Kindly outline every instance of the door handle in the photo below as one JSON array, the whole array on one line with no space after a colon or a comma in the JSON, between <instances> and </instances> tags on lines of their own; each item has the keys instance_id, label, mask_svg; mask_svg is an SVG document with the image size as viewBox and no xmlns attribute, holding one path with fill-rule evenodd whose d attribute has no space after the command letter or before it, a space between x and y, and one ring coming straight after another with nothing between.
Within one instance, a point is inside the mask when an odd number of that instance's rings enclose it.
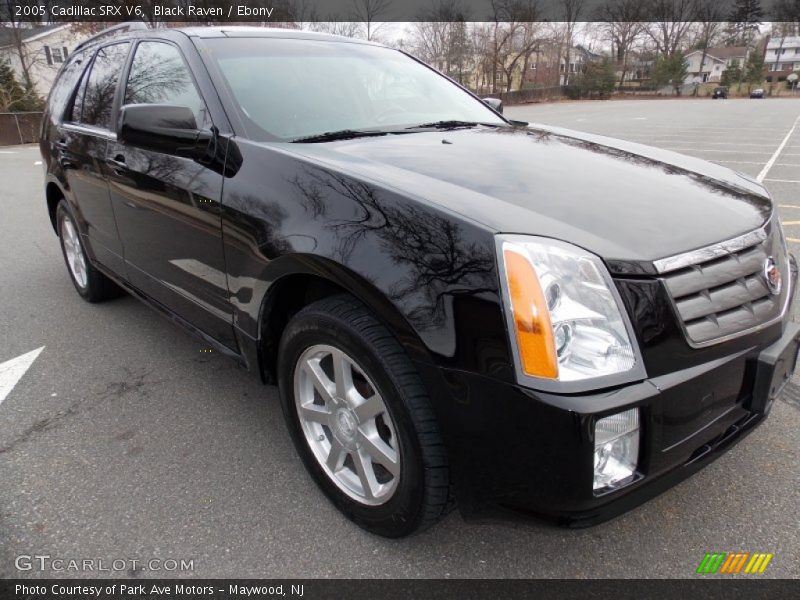
<instances>
[{"instance_id":1,"label":"door handle","mask_svg":"<svg viewBox=\"0 0 800 600\"><path fill-rule=\"evenodd\" d=\"M118 175L124 175L127 170L126 160L124 155L118 154L113 157L106 160L107 164L111 167L114 173Z\"/></svg>"},{"instance_id":2,"label":"door handle","mask_svg":"<svg viewBox=\"0 0 800 600\"><path fill-rule=\"evenodd\" d=\"M122 169L126 169L126 160L123 154L118 154L111 158L107 158L107 163L113 167L117 167Z\"/></svg>"},{"instance_id":3,"label":"door handle","mask_svg":"<svg viewBox=\"0 0 800 600\"><path fill-rule=\"evenodd\" d=\"M58 161L62 168L65 169L76 168L75 163L68 158L69 150L69 143L63 138L54 143L55 148L60 151L60 156Z\"/></svg>"}]
</instances>

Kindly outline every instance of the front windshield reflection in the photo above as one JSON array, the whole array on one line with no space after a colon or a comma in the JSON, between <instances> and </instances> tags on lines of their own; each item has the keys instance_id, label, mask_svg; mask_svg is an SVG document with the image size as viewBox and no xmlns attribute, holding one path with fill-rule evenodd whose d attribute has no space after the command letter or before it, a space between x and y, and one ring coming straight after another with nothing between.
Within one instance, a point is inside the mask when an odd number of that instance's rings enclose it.
<instances>
[{"instance_id":1,"label":"front windshield reflection","mask_svg":"<svg viewBox=\"0 0 800 600\"><path fill-rule=\"evenodd\" d=\"M343 130L395 130L420 124L454 120L502 125L504 121L480 101L441 75L398 51L362 43L291 39L244 38L204 40L209 51L204 54L213 58L235 100L249 137L260 141L277 140L281 141Z\"/></svg>"}]
</instances>

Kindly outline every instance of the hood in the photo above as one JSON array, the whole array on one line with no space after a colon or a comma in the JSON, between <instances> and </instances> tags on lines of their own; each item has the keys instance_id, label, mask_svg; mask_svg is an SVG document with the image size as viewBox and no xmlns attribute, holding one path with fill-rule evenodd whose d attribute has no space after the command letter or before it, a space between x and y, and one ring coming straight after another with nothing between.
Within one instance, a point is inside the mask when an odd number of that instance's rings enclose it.
<instances>
[{"instance_id":1,"label":"hood","mask_svg":"<svg viewBox=\"0 0 800 600\"><path fill-rule=\"evenodd\" d=\"M536 126L531 128L469 129L384 136L321 144L290 144L289 150L356 176L363 177L441 206L498 232L541 235L571 242L603 257L609 265L620 263L611 271L652 272L652 261L741 235L762 225L771 216L772 204L764 188L754 180L719 165L672 152L615 139L551 127Z\"/></svg>"}]
</instances>

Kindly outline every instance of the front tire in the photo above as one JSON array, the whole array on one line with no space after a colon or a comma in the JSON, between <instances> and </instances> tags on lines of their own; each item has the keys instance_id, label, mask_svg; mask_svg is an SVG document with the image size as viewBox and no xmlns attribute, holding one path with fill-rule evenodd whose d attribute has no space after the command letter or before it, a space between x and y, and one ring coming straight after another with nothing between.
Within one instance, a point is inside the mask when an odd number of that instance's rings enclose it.
<instances>
[{"instance_id":1,"label":"front tire","mask_svg":"<svg viewBox=\"0 0 800 600\"><path fill-rule=\"evenodd\" d=\"M57 206L56 215L56 220L61 247L70 278L77 292L87 301L93 303L99 302L119 296L123 292L118 286L92 265L85 250L76 221L66 201L62 199Z\"/></svg>"},{"instance_id":2,"label":"front tire","mask_svg":"<svg viewBox=\"0 0 800 600\"><path fill-rule=\"evenodd\" d=\"M450 505L450 483L446 453L426 391L412 363L394 337L365 307L349 297L341 295L321 300L301 310L288 324L279 346L278 376L284 415L297 450L315 481L337 508L363 528L385 537L401 537L424 529L443 517Z\"/></svg>"}]
</instances>

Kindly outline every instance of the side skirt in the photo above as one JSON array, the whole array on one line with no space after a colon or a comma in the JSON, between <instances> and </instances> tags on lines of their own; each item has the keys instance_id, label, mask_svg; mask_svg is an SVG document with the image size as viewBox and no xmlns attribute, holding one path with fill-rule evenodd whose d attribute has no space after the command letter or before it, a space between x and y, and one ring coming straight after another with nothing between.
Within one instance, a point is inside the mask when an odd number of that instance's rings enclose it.
<instances>
[{"instance_id":1,"label":"side skirt","mask_svg":"<svg viewBox=\"0 0 800 600\"><path fill-rule=\"evenodd\" d=\"M123 280L102 265L93 262L93 266L114 282L133 296L180 327L193 336L213 347L219 353L234 360L242 367L249 371L257 371L256 365L247 360L245 353L237 353L193 325L165 306ZM235 328L234 329L238 344L242 348L242 333ZM248 346L254 342L249 341Z\"/></svg>"}]
</instances>

